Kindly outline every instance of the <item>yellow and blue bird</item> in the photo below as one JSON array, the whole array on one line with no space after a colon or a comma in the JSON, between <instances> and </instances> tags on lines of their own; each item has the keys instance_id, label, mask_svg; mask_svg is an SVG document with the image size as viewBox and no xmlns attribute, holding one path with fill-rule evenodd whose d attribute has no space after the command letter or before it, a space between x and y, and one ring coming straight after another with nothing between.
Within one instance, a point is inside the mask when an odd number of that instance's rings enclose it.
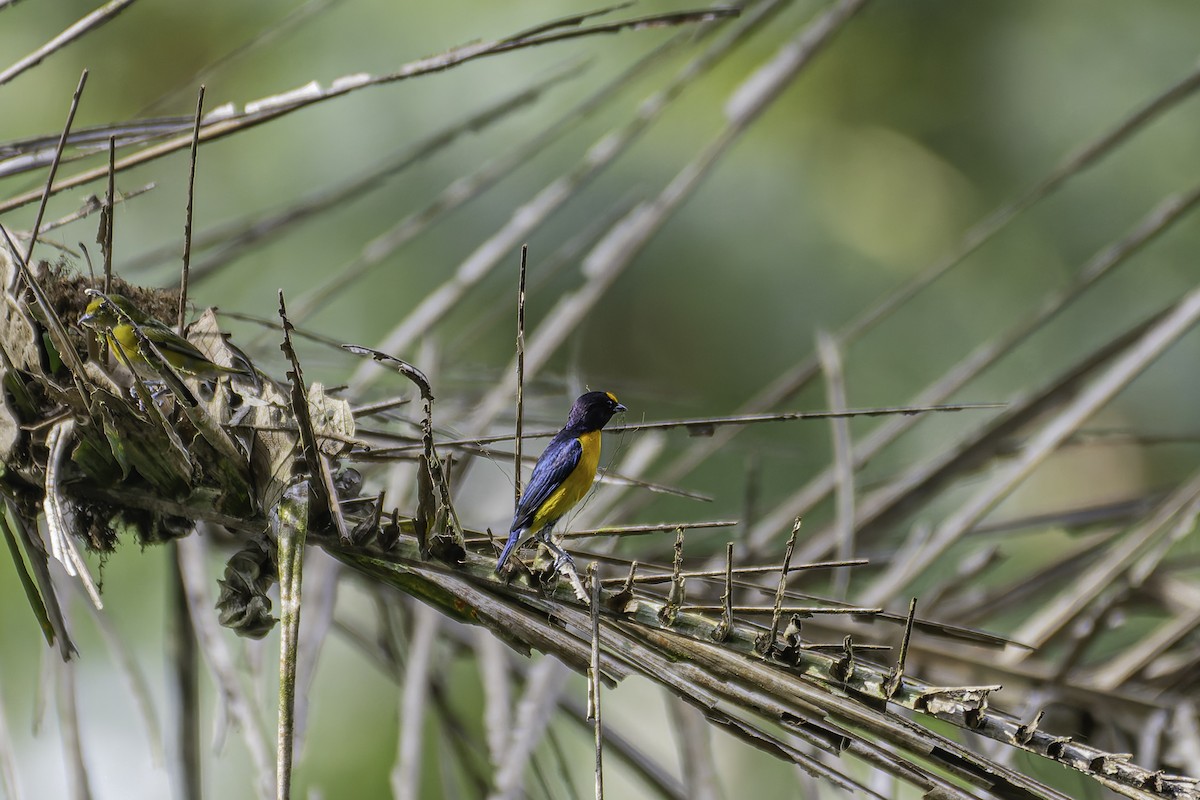
<instances>
[{"instance_id":1,"label":"yellow and blue bird","mask_svg":"<svg viewBox=\"0 0 1200 800\"><path fill-rule=\"evenodd\" d=\"M601 453L601 431L614 414L627 410L611 392L594 391L583 394L574 402L565 425L552 439L536 462L529 482L522 493L514 516L507 541L495 568L499 574L511 553L534 538L547 546L556 556L556 567L571 560L567 554L551 542L550 534L554 525L585 496L595 478Z\"/></svg>"}]
</instances>

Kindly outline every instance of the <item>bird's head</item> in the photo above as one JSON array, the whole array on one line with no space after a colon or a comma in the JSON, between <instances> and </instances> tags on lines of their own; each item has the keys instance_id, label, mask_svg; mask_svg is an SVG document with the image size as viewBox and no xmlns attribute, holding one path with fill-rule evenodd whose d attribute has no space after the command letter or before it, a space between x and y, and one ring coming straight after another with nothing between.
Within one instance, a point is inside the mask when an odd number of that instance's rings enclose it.
<instances>
[{"instance_id":1,"label":"bird's head","mask_svg":"<svg viewBox=\"0 0 1200 800\"><path fill-rule=\"evenodd\" d=\"M609 422L613 415L627 410L611 392L594 391L583 394L575 401L568 418L568 426L580 428L584 430L600 430Z\"/></svg>"},{"instance_id":2,"label":"bird's head","mask_svg":"<svg viewBox=\"0 0 1200 800\"><path fill-rule=\"evenodd\" d=\"M98 293L91 296L91 300L79 320L79 324L98 329L111 328L122 321L114 306L122 311L140 325L145 317L129 299L122 295L116 294L110 294L105 296Z\"/></svg>"}]
</instances>

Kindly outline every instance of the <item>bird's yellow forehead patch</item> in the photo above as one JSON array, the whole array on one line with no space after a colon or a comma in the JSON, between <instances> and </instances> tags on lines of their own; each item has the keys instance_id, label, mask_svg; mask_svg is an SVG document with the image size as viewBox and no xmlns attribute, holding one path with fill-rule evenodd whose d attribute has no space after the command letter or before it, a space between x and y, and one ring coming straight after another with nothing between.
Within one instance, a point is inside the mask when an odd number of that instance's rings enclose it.
<instances>
[{"instance_id":1,"label":"bird's yellow forehead patch","mask_svg":"<svg viewBox=\"0 0 1200 800\"><path fill-rule=\"evenodd\" d=\"M619 403L618 399L614 394L610 392L606 392L606 396L614 403Z\"/></svg>"}]
</instances>

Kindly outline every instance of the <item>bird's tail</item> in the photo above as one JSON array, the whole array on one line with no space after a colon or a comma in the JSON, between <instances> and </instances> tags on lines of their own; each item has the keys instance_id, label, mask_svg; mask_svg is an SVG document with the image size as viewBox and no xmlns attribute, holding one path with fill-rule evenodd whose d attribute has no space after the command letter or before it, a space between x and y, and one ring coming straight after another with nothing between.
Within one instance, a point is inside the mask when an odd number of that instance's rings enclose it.
<instances>
[{"instance_id":1,"label":"bird's tail","mask_svg":"<svg viewBox=\"0 0 1200 800\"><path fill-rule=\"evenodd\" d=\"M515 550L521 541L525 530L519 528L510 532L505 546L498 560L495 571L498 575L501 571L511 553Z\"/></svg>"}]
</instances>

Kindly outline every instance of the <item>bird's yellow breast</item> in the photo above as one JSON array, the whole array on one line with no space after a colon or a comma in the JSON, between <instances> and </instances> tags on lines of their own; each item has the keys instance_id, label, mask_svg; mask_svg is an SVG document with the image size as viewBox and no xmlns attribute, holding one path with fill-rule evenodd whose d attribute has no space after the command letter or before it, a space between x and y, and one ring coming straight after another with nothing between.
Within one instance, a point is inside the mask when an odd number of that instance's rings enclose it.
<instances>
[{"instance_id":1,"label":"bird's yellow breast","mask_svg":"<svg viewBox=\"0 0 1200 800\"><path fill-rule=\"evenodd\" d=\"M114 358L118 358L114 345L114 341L118 344L131 361L137 361L141 359L140 353L138 349L138 342L136 334L132 326L123 323L114 325L110 329L112 338L108 340L109 349L113 354Z\"/></svg>"},{"instance_id":2,"label":"bird's yellow breast","mask_svg":"<svg viewBox=\"0 0 1200 800\"><path fill-rule=\"evenodd\" d=\"M126 350L135 349L138 342L136 334L132 326L125 324L117 324L110 329L114 337Z\"/></svg>"},{"instance_id":3,"label":"bird's yellow breast","mask_svg":"<svg viewBox=\"0 0 1200 800\"><path fill-rule=\"evenodd\" d=\"M530 533L537 533L549 522L556 520L563 516L585 496L594 481L599 462L601 450L601 436L598 430L585 433L578 436L582 451L580 461L572 472L541 506L534 515L532 522L528 529Z\"/></svg>"}]
</instances>

